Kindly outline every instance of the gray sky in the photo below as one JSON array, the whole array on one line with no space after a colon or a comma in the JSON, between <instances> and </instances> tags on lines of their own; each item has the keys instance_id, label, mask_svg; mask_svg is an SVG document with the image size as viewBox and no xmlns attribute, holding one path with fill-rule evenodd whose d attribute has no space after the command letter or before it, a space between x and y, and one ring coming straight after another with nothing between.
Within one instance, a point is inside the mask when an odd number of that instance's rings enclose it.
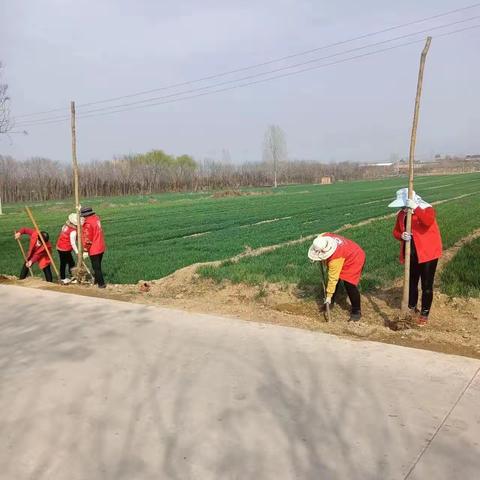
<instances>
[{"instance_id":1,"label":"gray sky","mask_svg":"<svg viewBox=\"0 0 480 480\"><path fill-rule=\"evenodd\" d=\"M475 0L405 0L401 2L381 0L340 0L335 2L320 0L202 0L165 1L151 0L0 0L0 59L4 64L15 116L69 105L71 98L80 103L129 94L246 66L468 5ZM403 48L285 78L209 96L112 115L78 119L79 161L110 158L114 155L160 148L170 153L219 158L223 147L230 150L232 161L259 160L264 130L269 123L279 124L286 132L290 157L330 161L381 161L393 154L407 155L421 42ZM479 59L480 28L447 37L433 39L425 77L417 152L419 158L435 153L480 152L480 65ZM18 157L43 156L70 162L69 122L29 127L29 136L15 135L0 140L0 153ZM479 8L288 61L296 63L449 22L480 15ZM480 18L449 28L456 29L480 23ZM168 94L179 89L126 100L131 101ZM287 61L268 68L286 66ZM242 76L260 71L256 70L237 75Z\"/></svg>"}]
</instances>

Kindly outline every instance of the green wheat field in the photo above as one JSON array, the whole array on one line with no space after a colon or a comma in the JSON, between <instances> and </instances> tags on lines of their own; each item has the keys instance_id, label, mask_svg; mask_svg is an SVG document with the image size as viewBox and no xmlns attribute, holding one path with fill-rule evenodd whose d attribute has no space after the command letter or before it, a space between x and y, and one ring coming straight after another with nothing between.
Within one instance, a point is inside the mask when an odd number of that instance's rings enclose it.
<instances>
[{"instance_id":1,"label":"green wheat field","mask_svg":"<svg viewBox=\"0 0 480 480\"><path fill-rule=\"evenodd\" d=\"M366 251L367 259L362 286L363 291L388 285L402 273L398 261L399 245L391 234L394 218L379 218L394 212L386 206L394 197L396 190L406 185L406 179L400 177L377 181L338 182L331 185L295 185L276 188L244 189L241 196L224 196L207 192L84 199L82 204L92 206L101 217L107 244L104 267L108 283L135 283L141 280L158 279L192 263L222 260L220 267L202 267L199 274L220 281L225 280L255 284L270 282L295 283L308 294L318 283L317 266L310 263L306 255L310 241L282 247L270 252L233 263L228 259L246 250L273 245L350 225L342 234L358 242ZM417 177L414 188L428 202L444 201L436 206L444 244L447 248L480 227L480 173L471 174ZM18 275L22 262L17 243L13 240L13 229L31 225L22 204L4 205L4 215L0 216L0 274ZM55 241L67 215L73 211L73 200L29 204L40 226ZM448 278L449 285L458 285L447 293L475 296L480 294L478 282L468 288L462 283L470 280L461 274L470 257L461 249L461 259L452 261L442 278ZM367 225L355 227L357 223L376 217L380 219Z\"/></svg>"}]
</instances>

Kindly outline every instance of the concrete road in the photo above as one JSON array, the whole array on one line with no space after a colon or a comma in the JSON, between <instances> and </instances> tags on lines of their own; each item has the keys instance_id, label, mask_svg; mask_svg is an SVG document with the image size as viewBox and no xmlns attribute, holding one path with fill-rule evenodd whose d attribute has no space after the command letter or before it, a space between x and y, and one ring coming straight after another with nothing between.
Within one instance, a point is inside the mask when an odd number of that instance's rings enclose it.
<instances>
[{"instance_id":1,"label":"concrete road","mask_svg":"<svg viewBox=\"0 0 480 480\"><path fill-rule=\"evenodd\" d=\"M204 315L10 286L0 286L0 477L5 480L30 480L263 479L477 479L480 468L480 361L376 343L352 341L312 332Z\"/></svg>"}]
</instances>

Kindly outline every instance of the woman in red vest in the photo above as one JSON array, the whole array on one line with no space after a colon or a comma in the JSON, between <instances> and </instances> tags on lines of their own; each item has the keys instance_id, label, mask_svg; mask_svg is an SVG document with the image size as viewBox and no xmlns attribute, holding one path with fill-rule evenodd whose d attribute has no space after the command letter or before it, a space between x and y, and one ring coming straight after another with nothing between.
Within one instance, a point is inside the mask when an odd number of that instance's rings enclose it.
<instances>
[{"instance_id":1,"label":"woman in red vest","mask_svg":"<svg viewBox=\"0 0 480 480\"><path fill-rule=\"evenodd\" d=\"M28 235L30 238L29 248L26 256L27 260L23 265L20 274L19 279L22 280L26 278L31 267L36 263L38 263L39 267L43 272L47 282L53 282L53 279L50 265L51 261L49 256L39 237L37 231L32 229L23 227L14 234L15 239L19 239L23 235ZM49 252L51 252L52 248L49 239L48 232L42 231L41 234Z\"/></svg>"},{"instance_id":2,"label":"woman in red vest","mask_svg":"<svg viewBox=\"0 0 480 480\"><path fill-rule=\"evenodd\" d=\"M66 268L68 265L70 276L75 264L75 262L72 256L72 251L78 253L76 242L77 232L77 215L73 213L69 215L66 223L62 228L56 244L57 251L60 259L60 273L61 283L66 284L70 283L71 279L66 277Z\"/></svg>"},{"instance_id":3,"label":"woman in red vest","mask_svg":"<svg viewBox=\"0 0 480 480\"><path fill-rule=\"evenodd\" d=\"M405 242L411 242L410 274L409 289L409 307L419 326L426 326L433 299L433 291L434 279L438 260L442 254L442 241L440 231L436 219L436 214L434 208L413 192L413 198L408 200L408 189L404 188L397 191L397 198L388 207L400 207L393 232L394 237L401 242L400 255L400 262L405 263ZM411 234L406 232L406 219L408 209L412 209L412 219ZM420 280L422 288L421 309L419 312L417 306L419 293L418 288Z\"/></svg>"},{"instance_id":4,"label":"woman in red vest","mask_svg":"<svg viewBox=\"0 0 480 480\"><path fill-rule=\"evenodd\" d=\"M325 304L334 305L335 300L338 290L339 280L342 280L351 303L351 312L350 321L359 321L361 317L361 298L358 288L366 256L362 248L355 242L342 236L331 233L325 233L318 236L313 242L308 252L308 257L313 261L324 261L328 268L328 281L326 289L326 295Z\"/></svg>"},{"instance_id":5,"label":"woman in red vest","mask_svg":"<svg viewBox=\"0 0 480 480\"><path fill-rule=\"evenodd\" d=\"M100 219L95 213L91 207L82 207L80 214L82 218L82 235L83 247L85 251L84 255L88 255L90 258L94 272L95 282L99 288L106 288L101 266L103 255L106 249L104 237Z\"/></svg>"}]
</instances>

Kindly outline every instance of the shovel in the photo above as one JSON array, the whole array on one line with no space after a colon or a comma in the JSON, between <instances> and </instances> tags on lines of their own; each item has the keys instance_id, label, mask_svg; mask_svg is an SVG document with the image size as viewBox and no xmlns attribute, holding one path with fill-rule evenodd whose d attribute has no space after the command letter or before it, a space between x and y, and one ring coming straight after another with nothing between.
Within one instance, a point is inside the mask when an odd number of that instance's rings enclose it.
<instances>
[{"instance_id":1,"label":"shovel","mask_svg":"<svg viewBox=\"0 0 480 480\"><path fill-rule=\"evenodd\" d=\"M326 299L327 295L326 291L327 277L326 267L324 263L325 262L320 262L320 266L322 281L323 290L324 296L324 300ZM331 322L330 305L326 303L324 303L325 307L326 318L327 322Z\"/></svg>"}]
</instances>

